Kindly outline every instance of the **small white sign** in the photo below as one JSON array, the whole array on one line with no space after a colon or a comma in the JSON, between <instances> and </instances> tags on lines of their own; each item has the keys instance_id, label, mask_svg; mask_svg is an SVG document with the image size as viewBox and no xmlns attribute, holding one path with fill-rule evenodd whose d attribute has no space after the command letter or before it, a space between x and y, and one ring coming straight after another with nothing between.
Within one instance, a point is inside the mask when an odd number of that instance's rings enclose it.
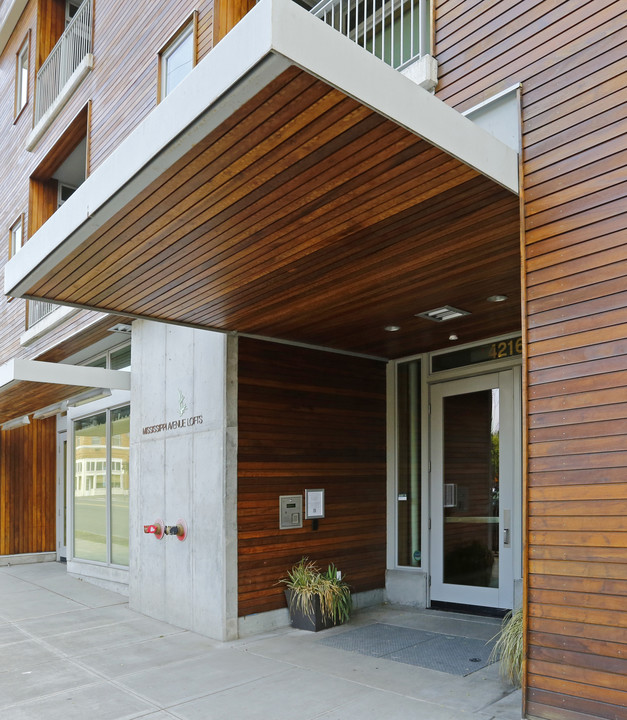
<instances>
[{"instance_id":1,"label":"small white sign","mask_svg":"<svg viewBox=\"0 0 627 720\"><path fill-rule=\"evenodd\" d=\"M324 518L325 516L324 503L324 489L305 489L305 503L306 519L311 519Z\"/></svg>"}]
</instances>

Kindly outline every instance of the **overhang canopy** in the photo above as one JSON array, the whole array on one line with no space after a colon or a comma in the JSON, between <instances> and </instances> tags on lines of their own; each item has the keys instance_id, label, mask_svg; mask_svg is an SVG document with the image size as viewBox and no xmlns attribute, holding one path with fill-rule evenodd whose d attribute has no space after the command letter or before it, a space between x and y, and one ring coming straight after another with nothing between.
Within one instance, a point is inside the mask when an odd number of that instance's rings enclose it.
<instances>
[{"instance_id":1,"label":"overhang canopy","mask_svg":"<svg viewBox=\"0 0 627 720\"><path fill-rule=\"evenodd\" d=\"M11 260L5 269L5 293L135 316L311 343L390 358L440 346L455 326L438 327L414 315L442 304L457 305L472 313L463 320L464 340L519 329L519 259L518 154L469 120L289 0L262 0L134 131ZM484 303L486 295L507 294L511 302L497 309ZM403 326L394 336L382 329L390 324Z\"/></svg>"},{"instance_id":2,"label":"overhang canopy","mask_svg":"<svg viewBox=\"0 0 627 720\"><path fill-rule=\"evenodd\" d=\"M39 409L67 399L92 388L100 388L112 390L130 390L130 372L22 359L14 359L0 366L0 423L31 413Z\"/></svg>"}]
</instances>

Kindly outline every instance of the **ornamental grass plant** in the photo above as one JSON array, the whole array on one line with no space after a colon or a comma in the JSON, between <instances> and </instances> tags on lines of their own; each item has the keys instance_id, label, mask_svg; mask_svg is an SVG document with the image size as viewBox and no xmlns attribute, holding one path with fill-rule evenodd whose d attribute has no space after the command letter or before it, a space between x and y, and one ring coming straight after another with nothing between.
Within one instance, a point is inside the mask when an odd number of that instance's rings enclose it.
<instances>
[{"instance_id":1,"label":"ornamental grass plant","mask_svg":"<svg viewBox=\"0 0 627 720\"><path fill-rule=\"evenodd\" d=\"M502 626L491 654L490 659L493 662L500 659L500 674L502 678L516 687L521 687L522 683L523 639L523 616L522 607L515 611L507 613L503 619Z\"/></svg>"},{"instance_id":2,"label":"ornamental grass plant","mask_svg":"<svg viewBox=\"0 0 627 720\"><path fill-rule=\"evenodd\" d=\"M321 614L323 619L334 624L340 624L348 620L351 610L351 595L349 586L345 581L338 578L338 571L333 563L329 565L326 572L322 573L316 563L304 557L288 571L287 576L279 581L291 591L290 600L290 612L297 611L308 617L314 617L316 598L318 598Z\"/></svg>"}]
</instances>

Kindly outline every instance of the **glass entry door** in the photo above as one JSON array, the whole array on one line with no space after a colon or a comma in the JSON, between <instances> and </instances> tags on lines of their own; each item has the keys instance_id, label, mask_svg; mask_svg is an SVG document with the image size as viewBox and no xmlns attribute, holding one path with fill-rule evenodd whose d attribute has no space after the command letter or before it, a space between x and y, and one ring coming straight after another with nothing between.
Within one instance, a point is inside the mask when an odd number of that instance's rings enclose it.
<instances>
[{"instance_id":1,"label":"glass entry door","mask_svg":"<svg viewBox=\"0 0 627 720\"><path fill-rule=\"evenodd\" d=\"M512 539L512 509L514 461L514 390L513 373L508 371L433 385L431 393L431 600L500 608L511 608L513 600Z\"/></svg>"}]
</instances>

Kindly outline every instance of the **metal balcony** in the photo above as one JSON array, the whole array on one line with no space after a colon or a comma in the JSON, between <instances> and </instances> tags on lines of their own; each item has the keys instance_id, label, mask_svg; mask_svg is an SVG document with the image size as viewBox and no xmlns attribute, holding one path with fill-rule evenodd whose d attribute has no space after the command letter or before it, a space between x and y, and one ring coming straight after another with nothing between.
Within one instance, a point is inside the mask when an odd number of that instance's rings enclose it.
<instances>
[{"instance_id":1,"label":"metal balcony","mask_svg":"<svg viewBox=\"0 0 627 720\"><path fill-rule=\"evenodd\" d=\"M28 311L27 326L29 329L59 307L59 305L45 301L29 300L28 305Z\"/></svg>"},{"instance_id":2,"label":"metal balcony","mask_svg":"<svg viewBox=\"0 0 627 720\"><path fill-rule=\"evenodd\" d=\"M62 35L37 73L35 108L35 116L34 121L36 126L61 93L63 89L86 56L92 52L92 0L85 0L70 21Z\"/></svg>"},{"instance_id":3,"label":"metal balcony","mask_svg":"<svg viewBox=\"0 0 627 720\"><path fill-rule=\"evenodd\" d=\"M423 55L430 54L431 36L430 0L323 0L312 8L311 13L318 17L338 31L394 68L401 69Z\"/></svg>"}]
</instances>

